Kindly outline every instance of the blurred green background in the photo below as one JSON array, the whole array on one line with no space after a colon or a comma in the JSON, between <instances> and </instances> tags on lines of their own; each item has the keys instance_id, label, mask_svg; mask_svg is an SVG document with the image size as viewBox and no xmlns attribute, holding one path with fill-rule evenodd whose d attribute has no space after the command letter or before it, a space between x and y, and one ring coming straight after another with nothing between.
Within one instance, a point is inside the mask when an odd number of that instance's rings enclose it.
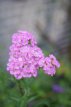
<instances>
[{"instance_id":1,"label":"blurred green background","mask_svg":"<svg viewBox=\"0 0 71 107\"><path fill-rule=\"evenodd\" d=\"M0 0L0 107L71 107L71 0ZM19 30L26 30L33 33L33 34L36 38L38 42L38 46L41 47L45 55L50 55L48 54L53 53L57 58L60 61L61 67L57 70L56 75L52 77L44 74L41 68L39 71L39 73L37 78L33 78L21 80L17 80L10 75L6 70L6 66L8 61L9 55L9 47L11 44L11 38L13 33L18 31ZM24 93L24 96L21 95ZM21 92L21 88L22 90L23 92Z\"/></svg>"}]
</instances>

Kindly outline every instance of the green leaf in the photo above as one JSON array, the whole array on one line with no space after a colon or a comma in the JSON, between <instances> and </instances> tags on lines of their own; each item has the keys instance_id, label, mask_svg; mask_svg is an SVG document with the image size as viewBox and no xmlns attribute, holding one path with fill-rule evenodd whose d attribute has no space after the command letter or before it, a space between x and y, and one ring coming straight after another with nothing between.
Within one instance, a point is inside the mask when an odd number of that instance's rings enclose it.
<instances>
[{"instance_id":1,"label":"green leaf","mask_svg":"<svg viewBox=\"0 0 71 107\"><path fill-rule=\"evenodd\" d=\"M43 107L45 105L48 107L49 106L49 102L47 100L43 99L40 99L42 100L38 100L35 104L34 107Z\"/></svg>"},{"instance_id":2,"label":"green leaf","mask_svg":"<svg viewBox=\"0 0 71 107\"><path fill-rule=\"evenodd\" d=\"M33 97L29 98L28 102L30 102L38 98L40 96L31 96Z\"/></svg>"}]
</instances>

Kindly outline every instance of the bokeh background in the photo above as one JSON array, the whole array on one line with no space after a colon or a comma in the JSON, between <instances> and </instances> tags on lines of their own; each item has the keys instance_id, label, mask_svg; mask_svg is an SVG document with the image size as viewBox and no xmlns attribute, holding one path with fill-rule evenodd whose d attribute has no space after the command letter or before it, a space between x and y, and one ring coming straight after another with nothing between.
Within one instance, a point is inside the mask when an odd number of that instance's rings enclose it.
<instances>
[{"instance_id":1,"label":"bokeh background","mask_svg":"<svg viewBox=\"0 0 71 107\"><path fill-rule=\"evenodd\" d=\"M45 54L46 55L50 55L48 54L53 53L57 58L60 61L61 65L60 69L59 69L54 77L50 77L42 73L42 70L39 71L41 71L39 77L36 79L25 79L25 84L27 84L27 87L30 87L32 92L32 100L28 101L27 104L28 107L71 107L71 0L0 0L0 107L20 107L17 103L18 99L20 96L18 92L19 91L17 87L16 89L16 83L12 77L6 72L6 65L8 61L9 55L9 47L11 44L11 40L12 34L18 31L19 30L25 30L31 32L36 38L38 42L38 46L40 46Z\"/></svg>"}]
</instances>

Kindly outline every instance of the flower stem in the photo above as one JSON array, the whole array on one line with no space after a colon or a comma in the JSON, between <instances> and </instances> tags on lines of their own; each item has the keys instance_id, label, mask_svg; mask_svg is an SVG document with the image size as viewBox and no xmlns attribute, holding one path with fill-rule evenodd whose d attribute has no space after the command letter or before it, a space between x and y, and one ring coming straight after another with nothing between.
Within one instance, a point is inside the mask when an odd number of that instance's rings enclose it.
<instances>
[{"instance_id":1,"label":"flower stem","mask_svg":"<svg viewBox=\"0 0 71 107\"><path fill-rule=\"evenodd\" d=\"M19 80L18 82L17 80L19 91L22 97L24 94L24 92L22 87L21 80Z\"/></svg>"}]
</instances>

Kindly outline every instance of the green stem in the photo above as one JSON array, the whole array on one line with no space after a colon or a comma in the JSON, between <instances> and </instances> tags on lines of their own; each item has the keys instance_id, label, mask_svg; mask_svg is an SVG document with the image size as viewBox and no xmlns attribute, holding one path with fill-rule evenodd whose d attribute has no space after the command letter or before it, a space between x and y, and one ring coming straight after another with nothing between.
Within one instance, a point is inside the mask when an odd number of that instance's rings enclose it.
<instances>
[{"instance_id":1,"label":"green stem","mask_svg":"<svg viewBox=\"0 0 71 107\"><path fill-rule=\"evenodd\" d=\"M21 80L19 80L17 81L18 85L19 91L22 97L24 94L24 92L22 87Z\"/></svg>"}]
</instances>

